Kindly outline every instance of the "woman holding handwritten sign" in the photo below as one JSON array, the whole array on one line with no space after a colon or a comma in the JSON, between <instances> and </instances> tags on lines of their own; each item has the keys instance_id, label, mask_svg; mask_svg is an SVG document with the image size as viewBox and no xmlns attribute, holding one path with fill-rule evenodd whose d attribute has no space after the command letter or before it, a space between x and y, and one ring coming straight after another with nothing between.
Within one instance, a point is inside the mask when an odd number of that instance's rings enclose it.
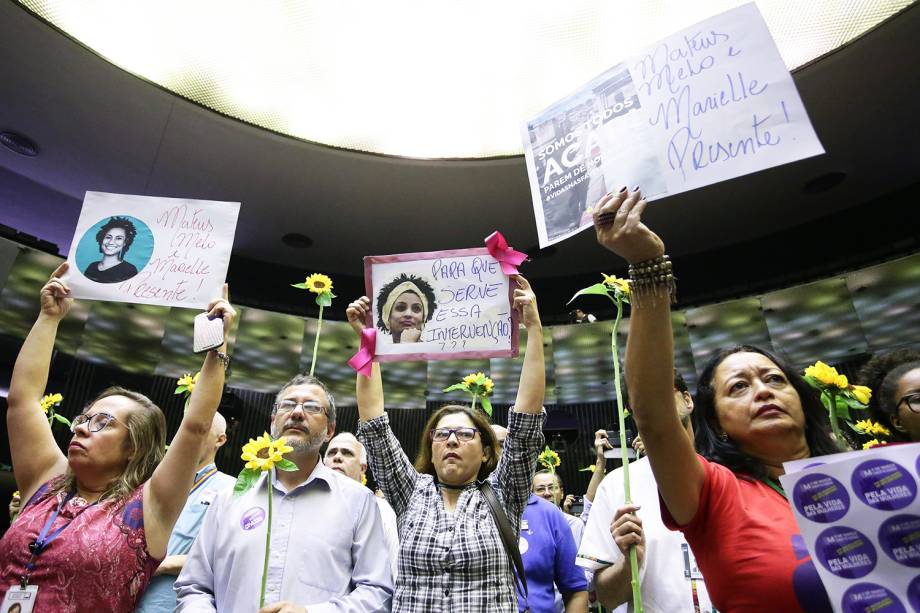
<instances>
[{"instance_id":1,"label":"woman holding handwritten sign","mask_svg":"<svg viewBox=\"0 0 920 613\"><path fill-rule=\"evenodd\" d=\"M482 414L462 405L448 405L435 412L423 429L419 454L414 467L393 434L386 415L379 363L374 363L370 377L357 375L357 398L360 421L358 436L367 448L372 472L399 519L400 546L393 612L514 613L518 611L511 560L503 547L496 523L481 490L483 480L491 485L515 533L519 528L522 511L526 503L537 456L545 443L542 433L545 375L542 328L535 297L524 277L516 276L513 304L529 334L515 406L509 413L508 433L501 455L492 429ZM346 314L352 326L360 336L370 309L369 299L364 297L350 304Z\"/></svg>"},{"instance_id":2,"label":"woman holding handwritten sign","mask_svg":"<svg viewBox=\"0 0 920 613\"><path fill-rule=\"evenodd\" d=\"M595 225L598 243L629 261L633 300L626 358L626 373L633 414L659 487L664 522L672 529L682 530L693 550L715 605L721 611L831 611L826 593L808 556L797 554L793 543L801 540L793 513L777 478L784 473L782 462L837 452L829 432L825 412L814 390L792 369L767 352L753 347L736 347L720 351L700 375L693 419L699 456L683 430L673 402L673 339L670 308L674 290L674 279L662 240L641 221L646 204L639 191L623 191L604 196L596 206Z\"/></svg>"},{"instance_id":3,"label":"woman holding handwritten sign","mask_svg":"<svg viewBox=\"0 0 920 613\"><path fill-rule=\"evenodd\" d=\"M24 502L20 516L0 541L0 598L22 596L11 592L34 592L35 611L73 612L94 611L131 611L166 552L169 536L192 488L197 459L221 398L227 359L225 346L208 352L179 429L164 456L166 424L162 411L143 394L116 387L105 390L73 419L73 437L64 456L58 448L38 401L45 389L58 326L73 304L69 289L61 279L69 264L63 263L41 290L41 311L17 357L9 390L7 420L15 478ZM225 295L209 304L209 316L223 318L225 340L236 314Z\"/></svg>"}]
</instances>

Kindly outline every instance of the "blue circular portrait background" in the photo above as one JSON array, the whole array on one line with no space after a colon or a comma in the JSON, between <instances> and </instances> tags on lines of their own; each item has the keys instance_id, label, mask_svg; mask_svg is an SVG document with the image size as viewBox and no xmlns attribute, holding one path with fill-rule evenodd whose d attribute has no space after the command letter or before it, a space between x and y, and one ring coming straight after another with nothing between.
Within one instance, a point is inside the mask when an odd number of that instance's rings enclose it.
<instances>
[{"instance_id":1,"label":"blue circular portrait background","mask_svg":"<svg viewBox=\"0 0 920 613\"><path fill-rule=\"evenodd\" d=\"M148 226L138 218L127 215L113 215L104 217L91 226L83 235L78 243L74 259L81 275L92 264L102 260L103 255L96 237L101 228L113 217L118 217L130 221L136 229L136 236L124 256L124 262L131 263L139 273L146 266L152 255L154 248L154 236Z\"/></svg>"}]
</instances>

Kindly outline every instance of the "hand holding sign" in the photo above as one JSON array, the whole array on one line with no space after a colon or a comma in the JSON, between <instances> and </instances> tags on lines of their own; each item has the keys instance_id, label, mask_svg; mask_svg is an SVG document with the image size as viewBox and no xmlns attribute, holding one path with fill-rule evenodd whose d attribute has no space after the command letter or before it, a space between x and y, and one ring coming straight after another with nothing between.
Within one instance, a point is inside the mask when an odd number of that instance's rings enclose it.
<instances>
[{"instance_id":1,"label":"hand holding sign","mask_svg":"<svg viewBox=\"0 0 920 613\"><path fill-rule=\"evenodd\" d=\"M512 278L518 287L514 289L513 302L513 306L519 316L519 321L529 330L542 327L537 305L536 297L527 279L520 275L516 275Z\"/></svg>"},{"instance_id":2,"label":"hand holding sign","mask_svg":"<svg viewBox=\"0 0 920 613\"><path fill-rule=\"evenodd\" d=\"M211 301L205 310L207 312L209 319L214 319L221 318L223 322L224 338L224 342L226 343L231 329L236 316L236 312L229 302L229 295L228 284L224 283L222 289L222 297Z\"/></svg>"},{"instance_id":3,"label":"hand holding sign","mask_svg":"<svg viewBox=\"0 0 920 613\"><path fill-rule=\"evenodd\" d=\"M647 203L642 197L641 190L629 191L625 189L616 194L607 194L597 203L595 217L595 227L598 243L615 253L631 264L656 258L664 254L664 245L662 240L642 222L641 217Z\"/></svg>"},{"instance_id":4,"label":"hand holding sign","mask_svg":"<svg viewBox=\"0 0 920 613\"><path fill-rule=\"evenodd\" d=\"M67 271L69 266L67 262L63 262L52 274L49 280L42 288L40 293L41 315L58 320L63 318L69 311L73 303L73 299L70 295L70 289L61 278Z\"/></svg>"}]
</instances>

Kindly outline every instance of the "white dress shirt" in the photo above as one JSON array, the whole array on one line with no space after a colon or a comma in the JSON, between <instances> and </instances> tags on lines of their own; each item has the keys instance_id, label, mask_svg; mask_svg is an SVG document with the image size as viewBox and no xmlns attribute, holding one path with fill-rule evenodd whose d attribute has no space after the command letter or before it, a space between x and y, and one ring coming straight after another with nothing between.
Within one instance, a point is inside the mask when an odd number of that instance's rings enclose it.
<instances>
[{"instance_id":1,"label":"white dress shirt","mask_svg":"<svg viewBox=\"0 0 920 613\"><path fill-rule=\"evenodd\" d=\"M286 600L307 608L310 613L360 613L390 611L393 588L388 553L379 511L372 493L357 482L341 478L320 461L305 482L288 492L272 473L273 515L265 604ZM266 543L268 479L263 475L252 489L237 498L229 491L215 500L176 583L178 599L177 612L253 613L258 607Z\"/></svg>"}]
</instances>

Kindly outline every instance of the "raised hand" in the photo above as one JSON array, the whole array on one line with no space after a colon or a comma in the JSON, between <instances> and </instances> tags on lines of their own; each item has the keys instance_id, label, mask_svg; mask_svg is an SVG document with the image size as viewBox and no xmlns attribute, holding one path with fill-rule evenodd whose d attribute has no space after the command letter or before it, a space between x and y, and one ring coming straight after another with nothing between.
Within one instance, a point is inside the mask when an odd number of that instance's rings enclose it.
<instances>
[{"instance_id":1,"label":"raised hand","mask_svg":"<svg viewBox=\"0 0 920 613\"><path fill-rule=\"evenodd\" d=\"M47 317L55 319L62 319L70 309L73 303L73 298L70 297L70 292L69 288L60 277L68 270L69 264L65 261L53 272L49 280L42 288L40 294L41 314Z\"/></svg>"},{"instance_id":2,"label":"raised hand","mask_svg":"<svg viewBox=\"0 0 920 613\"><path fill-rule=\"evenodd\" d=\"M541 323L535 295L528 281L522 275L516 275L511 278L518 286L514 289L513 302L513 307L518 313L520 322L528 329L535 327L541 327Z\"/></svg>"},{"instance_id":3,"label":"raised hand","mask_svg":"<svg viewBox=\"0 0 920 613\"><path fill-rule=\"evenodd\" d=\"M637 435L633 440L632 445L633 448L636 452L637 456L645 455L645 447L641 437Z\"/></svg>"},{"instance_id":4,"label":"raised hand","mask_svg":"<svg viewBox=\"0 0 920 613\"><path fill-rule=\"evenodd\" d=\"M636 546L638 563L640 567L643 563L646 543L641 520L636 514L640 507L634 504L630 504L617 509L610 527L611 534L617 546L626 558L629 554L629 549L632 545Z\"/></svg>"},{"instance_id":5,"label":"raised hand","mask_svg":"<svg viewBox=\"0 0 920 613\"><path fill-rule=\"evenodd\" d=\"M607 431L603 429L600 429L595 432L594 445L596 456L598 458L604 458L604 451L613 448L608 440Z\"/></svg>"},{"instance_id":6,"label":"raised hand","mask_svg":"<svg viewBox=\"0 0 920 613\"><path fill-rule=\"evenodd\" d=\"M625 189L616 194L608 194L601 198L595 207L594 222L598 242L632 264L655 258L664 254L664 242L642 222L641 217L647 203L642 197L641 190L629 191Z\"/></svg>"},{"instance_id":7,"label":"raised hand","mask_svg":"<svg viewBox=\"0 0 920 613\"><path fill-rule=\"evenodd\" d=\"M346 310L346 318L356 334L360 335L366 326L371 306L370 300L366 295L350 303Z\"/></svg>"},{"instance_id":8,"label":"raised hand","mask_svg":"<svg viewBox=\"0 0 920 613\"><path fill-rule=\"evenodd\" d=\"M236 311L229 302L229 295L228 284L224 284L222 290L222 297L214 300L209 303L206 310L210 319L222 318L223 321L224 331L224 340L226 342L236 316Z\"/></svg>"}]
</instances>

